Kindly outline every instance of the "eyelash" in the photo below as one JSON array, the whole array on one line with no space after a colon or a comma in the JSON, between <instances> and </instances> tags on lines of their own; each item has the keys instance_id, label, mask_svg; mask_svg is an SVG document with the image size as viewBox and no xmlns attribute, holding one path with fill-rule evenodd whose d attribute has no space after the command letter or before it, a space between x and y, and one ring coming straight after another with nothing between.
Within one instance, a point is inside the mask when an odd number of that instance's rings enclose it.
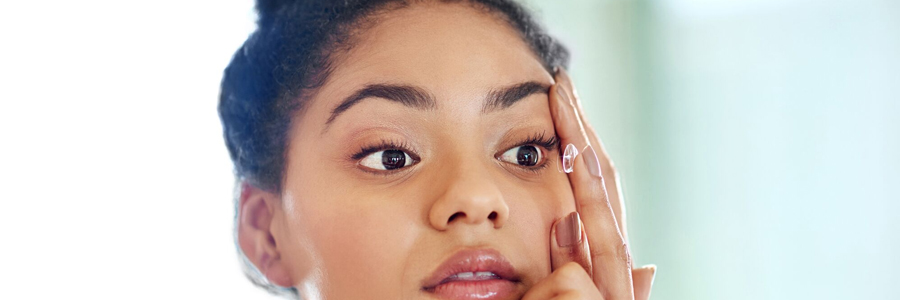
<instances>
[{"instance_id":1,"label":"eyelash","mask_svg":"<svg viewBox=\"0 0 900 300\"><path fill-rule=\"evenodd\" d=\"M411 148L407 143L390 140L383 140L379 143L361 147L356 153L351 156L351 160L357 163L362 159L371 154L379 151L388 150L400 150L408 154L416 163L420 161L420 157L410 150ZM517 147L531 145L542 147L541 151L548 153L557 148L560 140L554 135L549 137L543 132L532 135L523 140L504 150L505 151ZM536 173L548 166L549 159L550 155L546 155L547 159L539 165L529 167L517 166L524 170ZM367 172L383 175L388 175L400 171L406 168L396 169L397 170L384 171L364 170Z\"/></svg>"}]
</instances>

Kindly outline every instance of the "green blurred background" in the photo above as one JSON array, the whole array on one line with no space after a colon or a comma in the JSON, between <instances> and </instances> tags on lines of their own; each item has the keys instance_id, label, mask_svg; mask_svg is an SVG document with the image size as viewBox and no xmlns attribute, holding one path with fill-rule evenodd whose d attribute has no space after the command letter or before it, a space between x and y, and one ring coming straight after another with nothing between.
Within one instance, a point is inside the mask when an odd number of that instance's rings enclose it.
<instances>
[{"instance_id":1,"label":"green blurred background","mask_svg":"<svg viewBox=\"0 0 900 300\"><path fill-rule=\"evenodd\" d=\"M539 13L549 29L574 51L571 72L589 115L624 178L631 241L637 264L658 264L653 299L898 299L893 290L900 281L900 221L897 217L900 188L900 1L852 0L839 1L781 0L546 1L525 1Z\"/></svg>"}]
</instances>

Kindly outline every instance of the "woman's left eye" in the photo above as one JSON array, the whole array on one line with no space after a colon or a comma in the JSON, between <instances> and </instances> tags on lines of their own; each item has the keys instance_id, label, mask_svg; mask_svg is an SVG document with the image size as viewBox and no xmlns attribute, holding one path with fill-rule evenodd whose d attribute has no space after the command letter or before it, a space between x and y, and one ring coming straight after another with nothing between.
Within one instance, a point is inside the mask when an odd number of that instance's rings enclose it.
<instances>
[{"instance_id":1,"label":"woman's left eye","mask_svg":"<svg viewBox=\"0 0 900 300\"><path fill-rule=\"evenodd\" d=\"M390 149L374 152L367 155L360 160L359 164L368 168L378 170L394 170L409 166L415 163L414 159L404 151L396 149Z\"/></svg>"},{"instance_id":2,"label":"woman's left eye","mask_svg":"<svg viewBox=\"0 0 900 300\"><path fill-rule=\"evenodd\" d=\"M519 165L529 167L535 166L540 164L543 162L544 156L540 148L533 145L524 145L512 148L503 153L499 158L500 160Z\"/></svg>"}]
</instances>

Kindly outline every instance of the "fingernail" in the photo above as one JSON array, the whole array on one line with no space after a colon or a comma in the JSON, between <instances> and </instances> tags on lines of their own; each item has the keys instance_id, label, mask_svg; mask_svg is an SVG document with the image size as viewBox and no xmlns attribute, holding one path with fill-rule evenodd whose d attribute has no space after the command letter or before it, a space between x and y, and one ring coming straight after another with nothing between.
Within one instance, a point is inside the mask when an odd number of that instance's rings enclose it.
<instances>
[{"instance_id":1,"label":"fingernail","mask_svg":"<svg viewBox=\"0 0 900 300\"><path fill-rule=\"evenodd\" d=\"M556 229L556 236L557 242L560 247L569 247L581 244L582 230L579 214L576 212L572 212L561 220L559 222Z\"/></svg>"},{"instance_id":2,"label":"fingernail","mask_svg":"<svg viewBox=\"0 0 900 300\"><path fill-rule=\"evenodd\" d=\"M562 159L562 165L564 173L569 173L573 172L574 164L574 160L578 154L578 149L571 143L566 146Z\"/></svg>"},{"instance_id":3,"label":"fingernail","mask_svg":"<svg viewBox=\"0 0 900 300\"><path fill-rule=\"evenodd\" d=\"M643 268L647 268L652 269L650 283L651 288L653 283L654 282L658 267L654 264L650 264L642 267Z\"/></svg>"},{"instance_id":4,"label":"fingernail","mask_svg":"<svg viewBox=\"0 0 900 300\"><path fill-rule=\"evenodd\" d=\"M646 265L632 271L634 283L634 295L636 300L649 300L652 289L653 282L655 279L656 269L656 265Z\"/></svg>"},{"instance_id":5,"label":"fingernail","mask_svg":"<svg viewBox=\"0 0 900 300\"><path fill-rule=\"evenodd\" d=\"M600 168L599 161L595 152L591 145L588 145L584 152L582 156L584 157L584 161L587 165L589 171L592 176L599 178L601 177L600 172Z\"/></svg>"}]
</instances>

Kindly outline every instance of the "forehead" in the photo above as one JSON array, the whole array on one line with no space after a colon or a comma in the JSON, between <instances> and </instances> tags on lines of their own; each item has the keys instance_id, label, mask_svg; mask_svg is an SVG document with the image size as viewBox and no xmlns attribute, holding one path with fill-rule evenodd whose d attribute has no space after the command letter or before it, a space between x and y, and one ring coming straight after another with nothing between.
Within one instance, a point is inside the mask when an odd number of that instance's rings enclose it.
<instances>
[{"instance_id":1,"label":"forehead","mask_svg":"<svg viewBox=\"0 0 900 300\"><path fill-rule=\"evenodd\" d=\"M334 70L319 94L331 105L354 90L368 83L398 83L422 87L434 95L439 103L448 99L479 99L490 89L531 80L550 83L550 76L517 31L499 17L465 4L453 3L426 3L389 11L376 17L374 23L355 35L353 47L339 59L335 61Z\"/></svg>"}]
</instances>

